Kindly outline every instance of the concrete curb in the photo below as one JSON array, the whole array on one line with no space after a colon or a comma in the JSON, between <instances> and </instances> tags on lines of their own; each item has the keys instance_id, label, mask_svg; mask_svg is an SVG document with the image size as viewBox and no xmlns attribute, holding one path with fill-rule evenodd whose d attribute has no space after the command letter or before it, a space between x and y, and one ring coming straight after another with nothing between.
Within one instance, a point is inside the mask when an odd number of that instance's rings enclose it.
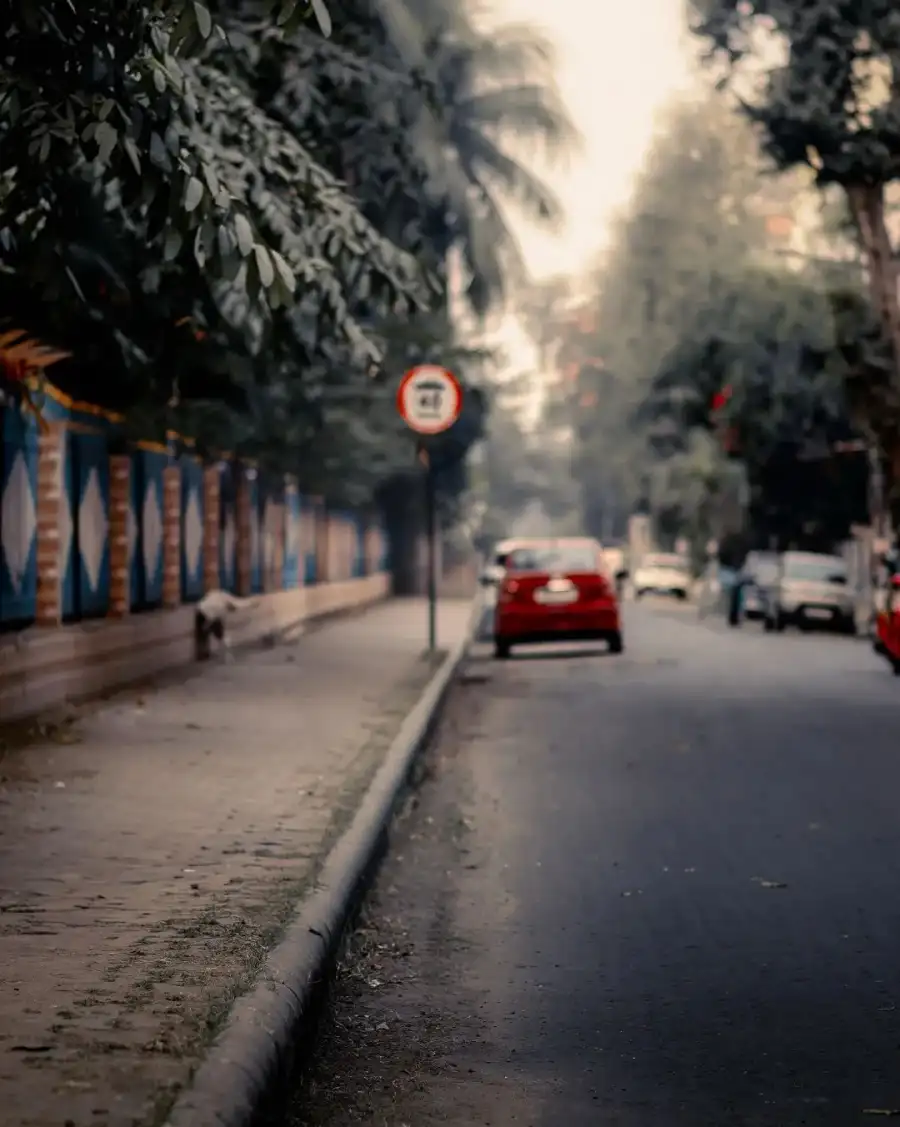
<instances>
[{"instance_id":1,"label":"concrete curb","mask_svg":"<svg viewBox=\"0 0 900 1127\"><path fill-rule=\"evenodd\" d=\"M278 1104L306 1052L311 1048L316 1012L346 930L369 885L386 846L389 827L415 761L433 731L451 685L468 652L478 612L474 605L465 637L444 660L399 731L351 823L326 859L314 890L301 904L296 918L269 957L253 989L235 1002L224 1028L189 1084L177 1099L164 1127L254 1127Z\"/></svg>"}]
</instances>

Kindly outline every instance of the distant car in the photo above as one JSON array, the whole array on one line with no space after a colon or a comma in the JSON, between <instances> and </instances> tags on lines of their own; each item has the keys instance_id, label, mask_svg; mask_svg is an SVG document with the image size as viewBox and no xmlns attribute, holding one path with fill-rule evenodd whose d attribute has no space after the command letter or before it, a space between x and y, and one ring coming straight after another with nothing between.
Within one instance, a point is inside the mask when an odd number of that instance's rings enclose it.
<instances>
[{"instance_id":1,"label":"distant car","mask_svg":"<svg viewBox=\"0 0 900 1127\"><path fill-rule=\"evenodd\" d=\"M640 598L647 594L674 596L680 600L685 600L689 597L691 586L691 571L688 561L682 556L675 554L652 554L644 557L632 577L632 584L636 597Z\"/></svg>"},{"instance_id":2,"label":"distant car","mask_svg":"<svg viewBox=\"0 0 900 1127\"><path fill-rule=\"evenodd\" d=\"M766 615L766 592L777 580L779 565L778 554L770 552L751 552L747 557L741 573L742 593L741 610L744 618L751 620L764 620Z\"/></svg>"},{"instance_id":3,"label":"distant car","mask_svg":"<svg viewBox=\"0 0 900 1127\"><path fill-rule=\"evenodd\" d=\"M566 538L532 542L510 552L505 561L505 573L499 589L495 615L494 637L496 658L509 658L513 645L566 641L605 640L611 653L621 653L624 647L614 580L605 565L601 545L593 539Z\"/></svg>"},{"instance_id":4,"label":"distant car","mask_svg":"<svg viewBox=\"0 0 900 1127\"><path fill-rule=\"evenodd\" d=\"M798 552L786 552L781 557L777 576L765 592L766 604L765 630L781 632L791 624L805 630L817 626L848 634L856 634L855 606L852 594L849 589L847 566L841 557L816 553Z\"/></svg>"}]
</instances>

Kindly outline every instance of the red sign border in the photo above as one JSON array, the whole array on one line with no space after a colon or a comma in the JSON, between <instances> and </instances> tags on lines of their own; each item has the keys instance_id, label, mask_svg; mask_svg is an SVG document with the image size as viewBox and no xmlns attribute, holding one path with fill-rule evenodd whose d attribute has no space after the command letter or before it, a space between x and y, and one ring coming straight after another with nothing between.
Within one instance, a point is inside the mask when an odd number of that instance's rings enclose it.
<instances>
[{"instance_id":1,"label":"red sign border","mask_svg":"<svg viewBox=\"0 0 900 1127\"><path fill-rule=\"evenodd\" d=\"M436 435L444 432L454 425L458 420L462 410L463 394L462 386L456 376L448 369L436 364L422 364L410 369L404 376L398 388L396 399L397 412L406 425L416 433L427 436ZM423 429L413 424L407 416L404 405L404 393L407 387L423 369L433 370L438 369L451 385L455 397L454 412L452 419L448 422L437 427L431 427Z\"/></svg>"}]
</instances>

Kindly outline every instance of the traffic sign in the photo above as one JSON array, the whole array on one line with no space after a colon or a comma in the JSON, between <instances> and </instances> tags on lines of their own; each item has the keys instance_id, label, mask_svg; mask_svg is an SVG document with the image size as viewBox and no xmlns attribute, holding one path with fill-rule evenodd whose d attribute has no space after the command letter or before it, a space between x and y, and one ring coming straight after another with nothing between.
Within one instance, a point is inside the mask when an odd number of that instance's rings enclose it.
<instances>
[{"instance_id":1,"label":"traffic sign","mask_svg":"<svg viewBox=\"0 0 900 1127\"><path fill-rule=\"evenodd\" d=\"M409 371L402 380L397 395L397 408L401 417L413 431L423 435L436 435L450 428L458 420L462 407L462 387L454 375L446 369L433 365L421 365Z\"/></svg>"}]
</instances>

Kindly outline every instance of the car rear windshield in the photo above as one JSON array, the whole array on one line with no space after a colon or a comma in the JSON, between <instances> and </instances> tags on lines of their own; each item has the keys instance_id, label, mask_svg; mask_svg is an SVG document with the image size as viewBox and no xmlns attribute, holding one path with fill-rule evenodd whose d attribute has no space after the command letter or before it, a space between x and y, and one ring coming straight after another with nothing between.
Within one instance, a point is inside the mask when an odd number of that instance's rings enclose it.
<instances>
[{"instance_id":1,"label":"car rear windshield","mask_svg":"<svg viewBox=\"0 0 900 1127\"><path fill-rule=\"evenodd\" d=\"M687 562L683 557L676 555L652 555L645 558L644 566L648 568L656 568L677 571L687 573L689 569Z\"/></svg>"},{"instance_id":2,"label":"car rear windshield","mask_svg":"<svg viewBox=\"0 0 900 1127\"><path fill-rule=\"evenodd\" d=\"M783 573L785 578L818 582L832 583L841 585L847 583L847 572L842 562L826 558L820 559L789 559L785 560Z\"/></svg>"},{"instance_id":3,"label":"car rear windshield","mask_svg":"<svg viewBox=\"0 0 900 1127\"><path fill-rule=\"evenodd\" d=\"M778 566L776 562L772 561L766 561L762 562L754 562L748 563L746 570L750 578L757 583L772 583L777 579L778 571Z\"/></svg>"},{"instance_id":4,"label":"car rear windshield","mask_svg":"<svg viewBox=\"0 0 900 1127\"><path fill-rule=\"evenodd\" d=\"M508 571L558 572L563 573L593 572L598 570L598 551L588 546L574 546L542 547L534 547L514 550L507 558L506 567Z\"/></svg>"}]
</instances>

